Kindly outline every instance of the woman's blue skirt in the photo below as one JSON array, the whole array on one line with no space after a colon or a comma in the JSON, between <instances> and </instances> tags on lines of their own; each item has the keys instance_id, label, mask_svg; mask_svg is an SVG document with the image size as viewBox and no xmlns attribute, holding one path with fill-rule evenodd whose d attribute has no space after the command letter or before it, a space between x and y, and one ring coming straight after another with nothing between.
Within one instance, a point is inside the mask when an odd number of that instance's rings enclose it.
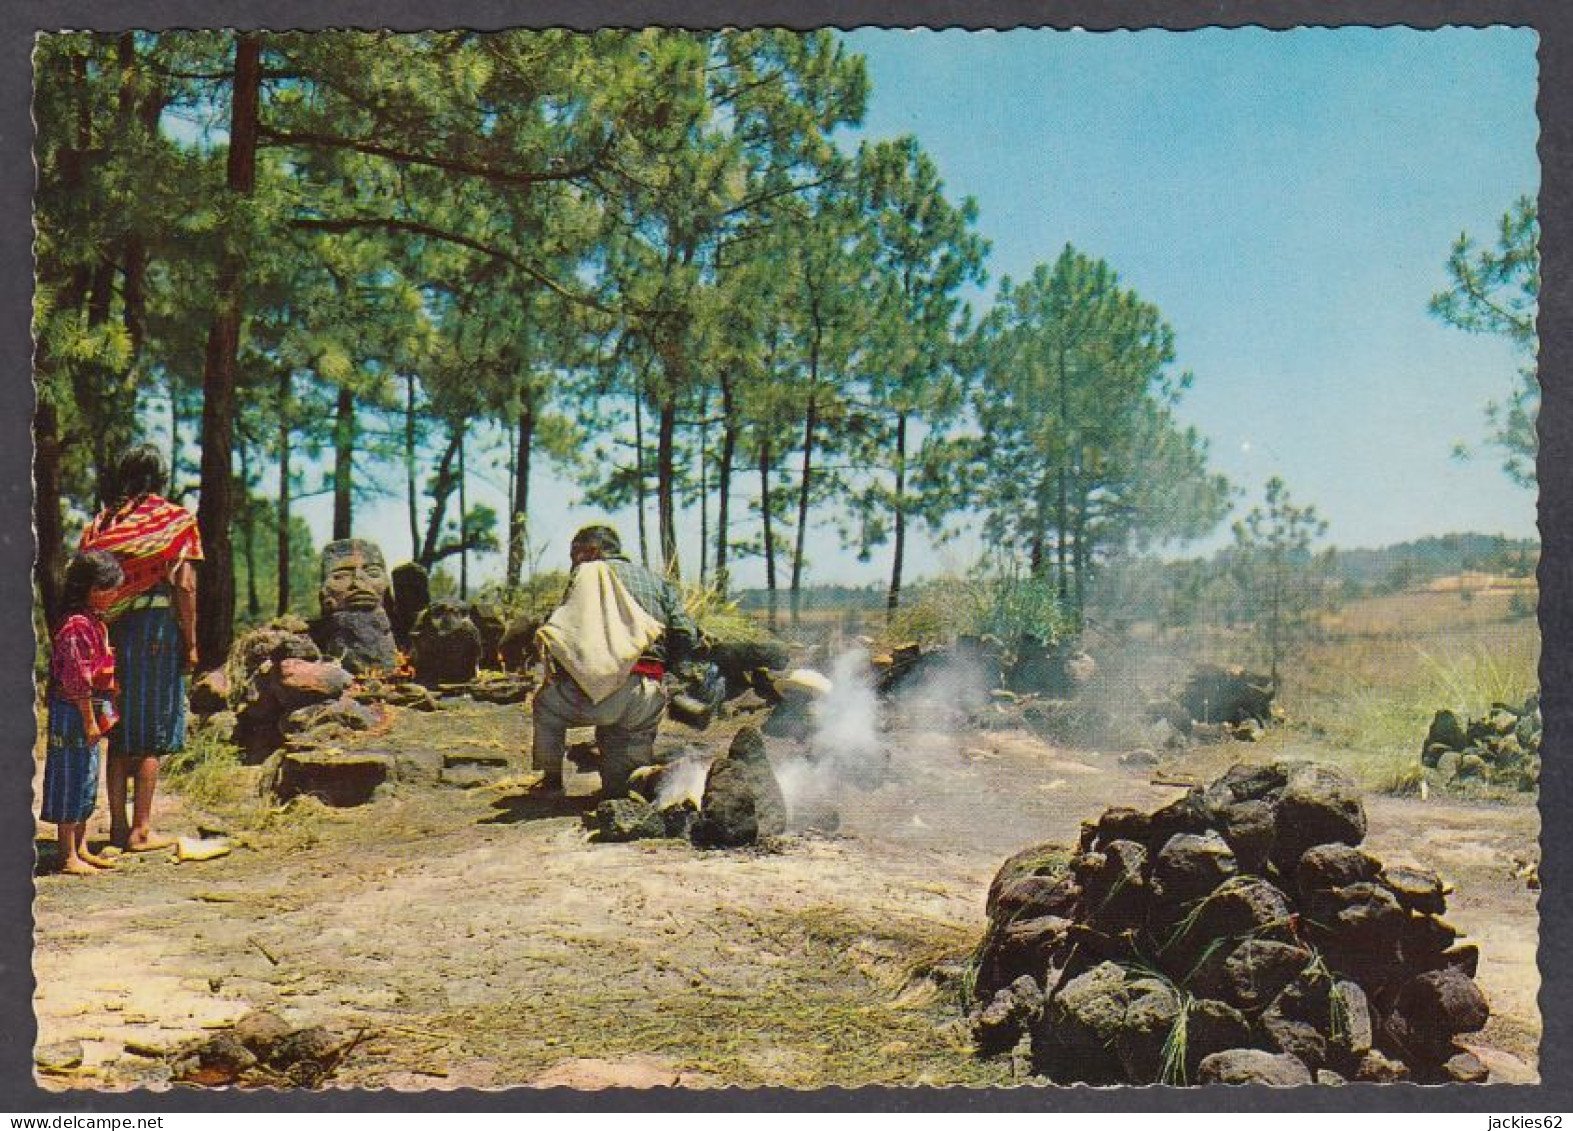
<instances>
[{"instance_id":1,"label":"woman's blue skirt","mask_svg":"<svg viewBox=\"0 0 1573 1131\"><path fill-rule=\"evenodd\" d=\"M179 627L170 608L159 607L127 611L110 626L111 643L116 653L116 677L121 690L119 700L120 722L108 732L110 755L163 755L183 750L187 718L186 676L184 666L184 645Z\"/></svg>"}]
</instances>

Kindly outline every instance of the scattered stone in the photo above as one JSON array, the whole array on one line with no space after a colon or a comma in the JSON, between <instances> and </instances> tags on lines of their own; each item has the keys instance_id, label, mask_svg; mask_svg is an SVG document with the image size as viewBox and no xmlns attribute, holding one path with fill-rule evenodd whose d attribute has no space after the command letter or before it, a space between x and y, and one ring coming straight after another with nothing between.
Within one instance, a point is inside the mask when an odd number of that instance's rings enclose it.
<instances>
[{"instance_id":1,"label":"scattered stone","mask_svg":"<svg viewBox=\"0 0 1573 1131\"><path fill-rule=\"evenodd\" d=\"M347 807L365 804L375 799L379 788L389 781L392 766L389 757L372 754L332 754L324 752L299 751L281 754L271 791L282 801L301 795L311 795L333 807Z\"/></svg>"},{"instance_id":2,"label":"scattered stone","mask_svg":"<svg viewBox=\"0 0 1573 1131\"><path fill-rule=\"evenodd\" d=\"M974 1039L981 1053L992 1054L1007 1051L1015 1047L1041 1017L1044 1006L1043 990L1032 976L1024 975L995 993L988 1005L974 1013L968 1022Z\"/></svg>"},{"instance_id":3,"label":"scattered stone","mask_svg":"<svg viewBox=\"0 0 1573 1131\"><path fill-rule=\"evenodd\" d=\"M1460 1050L1443 1064L1443 1073L1449 1081L1457 1083L1479 1084L1488 1082L1489 1073L1486 1066L1474 1053L1467 1050Z\"/></svg>"},{"instance_id":4,"label":"scattered stone","mask_svg":"<svg viewBox=\"0 0 1573 1131\"><path fill-rule=\"evenodd\" d=\"M1118 760L1120 765L1132 768L1147 768L1158 765L1160 760L1157 754L1148 749L1136 749L1121 755Z\"/></svg>"},{"instance_id":5,"label":"scattered stone","mask_svg":"<svg viewBox=\"0 0 1573 1131\"><path fill-rule=\"evenodd\" d=\"M269 1010L255 1010L246 1014L235 1024L233 1032L246 1048L259 1058L264 1060L271 1056L276 1046L293 1031L292 1027L279 1016Z\"/></svg>"},{"instance_id":6,"label":"scattered stone","mask_svg":"<svg viewBox=\"0 0 1573 1131\"><path fill-rule=\"evenodd\" d=\"M1360 1060L1353 1077L1357 1082L1388 1083L1395 1083L1407 1080L1410 1074L1407 1066L1401 1061L1388 1056L1379 1050L1373 1049L1365 1054Z\"/></svg>"},{"instance_id":7,"label":"scattered stone","mask_svg":"<svg viewBox=\"0 0 1573 1131\"><path fill-rule=\"evenodd\" d=\"M592 840L606 843L625 842L640 839L666 836L666 825L662 813L648 801L633 796L603 801L583 819L590 832Z\"/></svg>"},{"instance_id":8,"label":"scattered stone","mask_svg":"<svg viewBox=\"0 0 1573 1131\"><path fill-rule=\"evenodd\" d=\"M34 1049L34 1063L42 1072L66 1072L81 1066L84 1058L83 1044L77 1040L67 1040L38 1046Z\"/></svg>"},{"instance_id":9,"label":"scattered stone","mask_svg":"<svg viewBox=\"0 0 1573 1131\"><path fill-rule=\"evenodd\" d=\"M224 1029L193 1050L181 1056L174 1065L174 1078L184 1083L213 1087L233 1084L244 1074L258 1064L258 1057L243 1044L233 1031Z\"/></svg>"},{"instance_id":10,"label":"scattered stone","mask_svg":"<svg viewBox=\"0 0 1573 1131\"><path fill-rule=\"evenodd\" d=\"M1310 1084L1313 1078L1306 1065L1294 1057L1286 1054L1275 1054L1255 1048L1238 1048L1212 1054L1201 1061L1197 1081L1203 1084L1257 1085L1278 1087Z\"/></svg>"},{"instance_id":11,"label":"scattered stone","mask_svg":"<svg viewBox=\"0 0 1573 1131\"><path fill-rule=\"evenodd\" d=\"M207 716L227 709L231 690L228 673L222 667L204 673L192 682L189 697L190 711L199 716Z\"/></svg>"}]
</instances>

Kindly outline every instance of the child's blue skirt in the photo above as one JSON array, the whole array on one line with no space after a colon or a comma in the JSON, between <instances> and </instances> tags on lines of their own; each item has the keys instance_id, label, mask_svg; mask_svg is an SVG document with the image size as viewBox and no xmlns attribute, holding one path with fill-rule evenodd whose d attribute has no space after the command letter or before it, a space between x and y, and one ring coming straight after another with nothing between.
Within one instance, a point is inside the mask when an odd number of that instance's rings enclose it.
<instances>
[{"instance_id":1,"label":"child's blue skirt","mask_svg":"<svg viewBox=\"0 0 1573 1131\"><path fill-rule=\"evenodd\" d=\"M99 775L99 753L97 745L88 746L79 709L73 704L51 696L49 700L48 737L40 819L53 823L73 823L85 821L95 810Z\"/></svg>"}]
</instances>

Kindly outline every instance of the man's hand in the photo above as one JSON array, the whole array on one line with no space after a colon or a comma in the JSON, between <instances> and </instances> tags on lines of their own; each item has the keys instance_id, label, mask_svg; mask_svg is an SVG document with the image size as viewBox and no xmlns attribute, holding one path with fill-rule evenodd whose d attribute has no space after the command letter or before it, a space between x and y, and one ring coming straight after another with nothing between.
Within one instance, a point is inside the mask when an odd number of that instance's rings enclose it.
<instances>
[{"instance_id":1,"label":"man's hand","mask_svg":"<svg viewBox=\"0 0 1573 1131\"><path fill-rule=\"evenodd\" d=\"M197 669L199 662L199 654L197 646L194 642L187 645L184 660L186 672L193 672Z\"/></svg>"}]
</instances>

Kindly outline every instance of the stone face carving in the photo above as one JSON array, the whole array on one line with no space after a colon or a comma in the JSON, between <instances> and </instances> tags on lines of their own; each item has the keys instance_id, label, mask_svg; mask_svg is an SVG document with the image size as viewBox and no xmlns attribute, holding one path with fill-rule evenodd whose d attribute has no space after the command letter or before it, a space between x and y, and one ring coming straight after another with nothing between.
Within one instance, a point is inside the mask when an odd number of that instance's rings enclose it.
<instances>
[{"instance_id":1,"label":"stone face carving","mask_svg":"<svg viewBox=\"0 0 1573 1131\"><path fill-rule=\"evenodd\" d=\"M426 687L469 682L475 678L482 647L481 634L458 601L440 600L433 603L421 614L412 632L412 658L416 681Z\"/></svg>"},{"instance_id":2,"label":"stone face carving","mask_svg":"<svg viewBox=\"0 0 1573 1131\"><path fill-rule=\"evenodd\" d=\"M319 596L321 616L313 626L313 637L326 655L339 660L346 669L357 674L375 670L392 670L399 662L386 605L390 582L382 551L374 542L353 538L329 542L322 551Z\"/></svg>"}]
</instances>

